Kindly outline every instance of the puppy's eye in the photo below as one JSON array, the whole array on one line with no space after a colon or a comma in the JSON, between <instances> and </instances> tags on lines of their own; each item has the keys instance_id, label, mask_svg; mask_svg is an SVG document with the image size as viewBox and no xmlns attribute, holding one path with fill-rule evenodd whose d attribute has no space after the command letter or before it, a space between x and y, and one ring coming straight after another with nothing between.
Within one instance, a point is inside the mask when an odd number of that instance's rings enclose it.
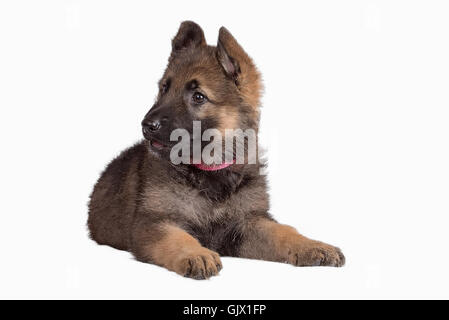
<instances>
[{"instance_id":1,"label":"puppy's eye","mask_svg":"<svg viewBox=\"0 0 449 320\"><path fill-rule=\"evenodd\" d=\"M195 92L192 97L193 102L196 104L200 104L204 103L207 99L206 96L199 92Z\"/></svg>"},{"instance_id":2,"label":"puppy's eye","mask_svg":"<svg viewBox=\"0 0 449 320\"><path fill-rule=\"evenodd\" d=\"M160 89L162 94L165 94L168 90L168 86L167 84L163 84L161 87L161 89Z\"/></svg>"}]
</instances>

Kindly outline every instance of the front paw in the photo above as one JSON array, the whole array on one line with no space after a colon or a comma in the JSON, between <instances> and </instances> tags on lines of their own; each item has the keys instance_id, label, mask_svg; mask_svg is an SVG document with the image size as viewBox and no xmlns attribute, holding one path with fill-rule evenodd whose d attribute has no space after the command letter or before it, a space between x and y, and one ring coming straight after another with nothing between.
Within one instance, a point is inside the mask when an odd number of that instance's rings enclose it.
<instances>
[{"instance_id":1,"label":"front paw","mask_svg":"<svg viewBox=\"0 0 449 320\"><path fill-rule=\"evenodd\" d=\"M297 266L321 266L342 267L345 263L345 258L343 254L339 248L317 241L311 241L313 240L304 242L302 241L293 245L288 249L287 258L287 263Z\"/></svg>"},{"instance_id":2,"label":"front paw","mask_svg":"<svg viewBox=\"0 0 449 320\"><path fill-rule=\"evenodd\" d=\"M205 248L199 248L199 249L184 255L180 257L176 263L175 270L178 274L198 280L207 279L213 276L217 275L222 268L222 264L219 255L215 252Z\"/></svg>"}]
</instances>

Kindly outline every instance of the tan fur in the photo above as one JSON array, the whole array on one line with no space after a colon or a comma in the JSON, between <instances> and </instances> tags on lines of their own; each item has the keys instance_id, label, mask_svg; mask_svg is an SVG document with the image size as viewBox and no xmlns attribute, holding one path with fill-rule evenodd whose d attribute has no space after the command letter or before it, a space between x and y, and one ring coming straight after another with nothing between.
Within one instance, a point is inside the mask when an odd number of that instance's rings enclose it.
<instances>
[{"instance_id":1,"label":"tan fur","mask_svg":"<svg viewBox=\"0 0 449 320\"><path fill-rule=\"evenodd\" d=\"M296 229L290 226L286 225L279 224L273 221L264 219L259 221L258 222L258 226L264 233L269 234L275 246L277 251L282 252L283 249L289 246L289 244L299 241L306 241L306 238L300 235L296 230Z\"/></svg>"},{"instance_id":2,"label":"tan fur","mask_svg":"<svg viewBox=\"0 0 449 320\"><path fill-rule=\"evenodd\" d=\"M344 264L344 257L339 249L330 245L317 241L309 239L301 235L291 226L279 224L271 220L265 219L260 219L257 223L257 227L262 234L270 240L270 244L275 251L276 260L286 262L298 266L331 265L340 266Z\"/></svg>"},{"instance_id":3,"label":"tan fur","mask_svg":"<svg viewBox=\"0 0 449 320\"><path fill-rule=\"evenodd\" d=\"M147 246L145 249L147 252L149 260L156 264L164 267L181 275L194 277L209 277L217 274L221 268L221 262L218 254L215 252L203 247L196 239L180 228L169 224L165 224L161 226L164 236L157 242Z\"/></svg>"},{"instance_id":4,"label":"tan fur","mask_svg":"<svg viewBox=\"0 0 449 320\"><path fill-rule=\"evenodd\" d=\"M217 117L219 119L220 127L218 128L224 135L225 129L237 129L239 126L239 115L237 110L231 106L223 106L220 110L217 116Z\"/></svg>"},{"instance_id":5,"label":"tan fur","mask_svg":"<svg viewBox=\"0 0 449 320\"><path fill-rule=\"evenodd\" d=\"M260 74L252 60L226 28L222 27L219 33L219 41L221 41L230 55L238 61L241 70L241 74L238 82L241 93L245 100L253 109L257 114L259 113L260 99L263 88Z\"/></svg>"},{"instance_id":6,"label":"tan fur","mask_svg":"<svg viewBox=\"0 0 449 320\"><path fill-rule=\"evenodd\" d=\"M217 120L218 126L216 129L218 129L224 138L225 134L225 129L239 129L239 118L240 120L239 111L235 107L231 106L220 106L218 109L216 106L210 105L211 106L203 109L198 115L203 119L212 118Z\"/></svg>"}]
</instances>

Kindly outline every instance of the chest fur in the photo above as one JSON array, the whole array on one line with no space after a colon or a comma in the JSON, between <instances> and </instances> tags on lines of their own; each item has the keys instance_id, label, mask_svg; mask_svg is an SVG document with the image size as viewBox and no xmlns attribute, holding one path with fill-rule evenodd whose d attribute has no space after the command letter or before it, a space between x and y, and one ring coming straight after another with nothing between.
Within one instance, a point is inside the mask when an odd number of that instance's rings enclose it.
<instances>
[{"instance_id":1,"label":"chest fur","mask_svg":"<svg viewBox=\"0 0 449 320\"><path fill-rule=\"evenodd\" d=\"M149 181L146 186L143 196L143 206L145 211L154 212L170 217L188 225L204 226L235 219L243 219L253 212L268 211L268 198L264 183L255 183L244 186L240 188L226 199L221 201L212 200L204 196L204 193L199 189L172 181Z\"/></svg>"}]
</instances>

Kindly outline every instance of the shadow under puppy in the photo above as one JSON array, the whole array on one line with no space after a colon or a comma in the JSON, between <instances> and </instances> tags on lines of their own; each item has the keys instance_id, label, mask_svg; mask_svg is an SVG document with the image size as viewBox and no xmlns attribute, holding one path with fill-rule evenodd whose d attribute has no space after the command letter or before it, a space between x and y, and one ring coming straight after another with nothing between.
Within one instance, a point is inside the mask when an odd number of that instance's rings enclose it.
<instances>
[{"instance_id":1,"label":"shadow under puppy","mask_svg":"<svg viewBox=\"0 0 449 320\"><path fill-rule=\"evenodd\" d=\"M228 129L251 129L258 133L260 96L262 87L260 75L251 59L225 27L220 29L217 46L207 46L202 29L193 22L187 21L182 23L176 36L172 41L172 49L167 68L159 84L159 93L156 101L141 123L145 139L123 152L107 166L95 186L90 199L88 225L91 238L98 243L129 251L140 261L162 266L181 275L197 279L205 279L218 274L222 266L219 256L228 256L284 262L297 266L342 266L346 260L338 248L302 236L292 227L278 223L270 216L266 177L260 174L260 169L264 164L257 159L255 163L208 165L204 163L174 165L170 159L170 151L173 146L170 135L173 130L181 128L192 134L194 121L200 121L202 132L211 127L223 132Z\"/></svg>"}]
</instances>

